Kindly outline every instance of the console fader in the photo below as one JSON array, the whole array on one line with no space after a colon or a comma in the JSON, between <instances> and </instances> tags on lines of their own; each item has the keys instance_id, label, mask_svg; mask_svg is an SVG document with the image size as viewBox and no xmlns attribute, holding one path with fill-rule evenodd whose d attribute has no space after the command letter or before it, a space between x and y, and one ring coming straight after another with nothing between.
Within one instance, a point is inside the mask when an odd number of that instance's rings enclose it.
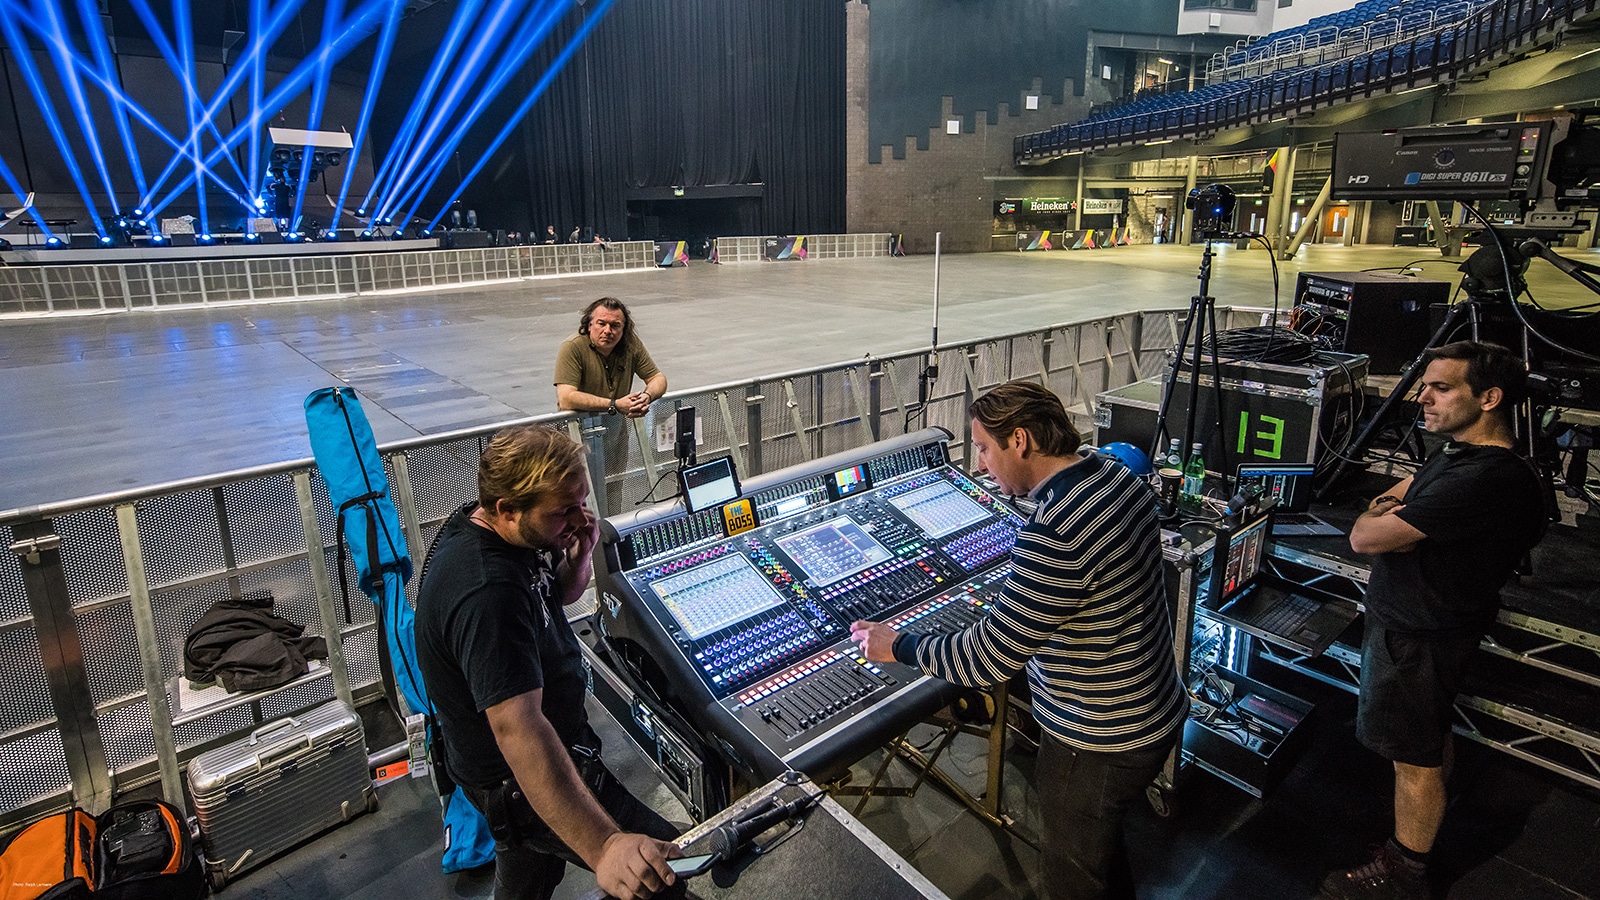
<instances>
[{"instance_id":1,"label":"console fader","mask_svg":"<svg viewBox=\"0 0 1600 900\"><path fill-rule=\"evenodd\" d=\"M1013 509L949 464L946 431L930 429L750 480L741 499L693 514L673 503L605 521L595 569L601 601L595 620L604 638L650 658L657 670L652 688L720 747L735 767L767 779L790 767L820 778L834 774L948 701L951 686L901 665L870 663L847 638L851 621L870 618L923 632L960 630L984 615L1010 571L1009 554L1023 520Z\"/></svg>"}]
</instances>

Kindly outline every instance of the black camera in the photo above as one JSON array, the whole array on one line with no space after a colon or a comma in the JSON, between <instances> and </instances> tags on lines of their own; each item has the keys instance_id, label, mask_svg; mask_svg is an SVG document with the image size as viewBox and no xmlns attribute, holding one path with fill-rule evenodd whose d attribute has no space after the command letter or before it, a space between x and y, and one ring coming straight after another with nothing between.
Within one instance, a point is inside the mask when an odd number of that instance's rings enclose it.
<instances>
[{"instance_id":1,"label":"black camera","mask_svg":"<svg viewBox=\"0 0 1600 900\"><path fill-rule=\"evenodd\" d=\"M1193 212L1193 233L1203 239L1225 236L1233 232L1236 198L1232 189L1223 184L1212 184L1191 191L1185 201L1185 207Z\"/></svg>"}]
</instances>

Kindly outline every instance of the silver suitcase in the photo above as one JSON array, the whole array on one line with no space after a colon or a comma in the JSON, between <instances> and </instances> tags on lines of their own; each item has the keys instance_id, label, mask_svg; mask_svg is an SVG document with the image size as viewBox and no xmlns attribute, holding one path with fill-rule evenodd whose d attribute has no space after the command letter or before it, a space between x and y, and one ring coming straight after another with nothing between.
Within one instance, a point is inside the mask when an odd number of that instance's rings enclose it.
<instances>
[{"instance_id":1,"label":"silver suitcase","mask_svg":"<svg viewBox=\"0 0 1600 900\"><path fill-rule=\"evenodd\" d=\"M359 717L345 702L334 700L300 714L263 725L246 738L197 756L189 763L188 778L213 886L220 889L228 880L308 838L365 811L374 811L378 805L367 762L364 734Z\"/></svg>"}]
</instances>

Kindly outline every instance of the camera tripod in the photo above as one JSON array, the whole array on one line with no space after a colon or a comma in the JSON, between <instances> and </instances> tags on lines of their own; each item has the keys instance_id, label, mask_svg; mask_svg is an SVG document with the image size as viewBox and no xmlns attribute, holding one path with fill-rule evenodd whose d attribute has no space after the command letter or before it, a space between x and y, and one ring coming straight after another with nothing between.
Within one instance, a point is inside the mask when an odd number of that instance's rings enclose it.
<instances>
[{"instance_id":1,"label":"camera tripod","mask_svg":"<svg viewBox=\"0 0 1600 900\"><path fill-rule=\"evenodd\" d=\"M1191 297L1187 317L1166 378L1151 440L1149 455L1153 462L1158 460L1171 402L1183 367L1185 354L1191 352L1190 338L1192 334L1191 377L1188 393L1188 407L1181 453L1188 454L1193 446L1199 414L1198 406L1202 355L1209 356L1213 376L1212 390L1216 417L1213 435L1222 436L1222 380L1214 342L1217 331L1215 316L1215 298L1209 294L1213 258L1212 235L1203 235L1204 249L1198 276L1200 284L1198 293ZM1225 461L1227 455L1226 440L1216 443ZM1211 350L1205 350L1205 337L1208 332L1214 337ZM1229 470L1225 463L1220 466L1221 471Z\"/></svg>"}]
</instances>

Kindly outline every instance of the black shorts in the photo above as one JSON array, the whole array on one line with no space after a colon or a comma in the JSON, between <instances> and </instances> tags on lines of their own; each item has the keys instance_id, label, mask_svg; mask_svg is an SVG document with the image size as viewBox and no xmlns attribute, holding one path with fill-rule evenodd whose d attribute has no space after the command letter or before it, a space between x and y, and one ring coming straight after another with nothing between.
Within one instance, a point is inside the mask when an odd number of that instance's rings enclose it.
<instances>
[{"instance_id":1,"label":"black shorts","mask_svg":"<svg viewBox=\"0 0 1600 900\"><path fill-rule=\"evenodd\" d=\"M1387 759L1414 766L1433 768L1443 765L1443 751L1453 719L1453 703L1460 690L1465 663L1479 645L1481 636L1473 631L1422 634L1389 631L1368 619L1365 626L1360 677L1357 735L1362 744Z\"/></svg>"}]
</instances>

